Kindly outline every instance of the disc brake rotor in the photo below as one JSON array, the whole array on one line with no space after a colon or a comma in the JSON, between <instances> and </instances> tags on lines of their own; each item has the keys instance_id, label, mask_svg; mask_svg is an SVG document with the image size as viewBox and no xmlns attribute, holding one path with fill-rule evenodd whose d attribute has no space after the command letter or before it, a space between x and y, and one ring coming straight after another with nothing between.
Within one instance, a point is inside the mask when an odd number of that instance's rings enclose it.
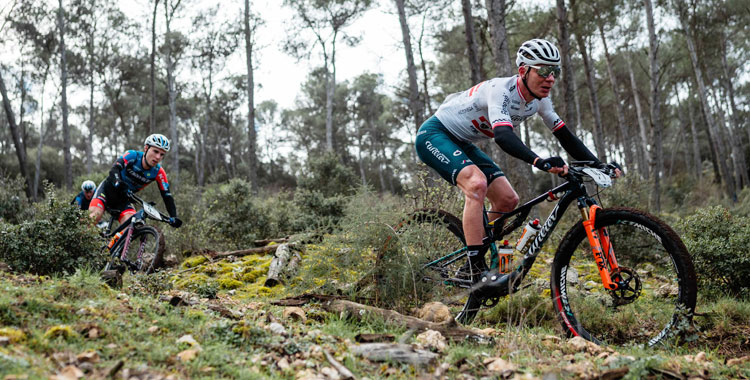
<instances>
[{"instance_id":1,"label":"disc brake rotor","mask_svg":"<svg viewBox=\"0 0 750 380\"><path fill-rule=\"evenodd\" d=\"M621 266L611 272L611 279L618 284L618 289L608 291L609 292L614 302L614 306L619 306L629 304L633 302L641 295L642 287L641 281L636 271L630 268Z\"/></svg>"}]
</instances>

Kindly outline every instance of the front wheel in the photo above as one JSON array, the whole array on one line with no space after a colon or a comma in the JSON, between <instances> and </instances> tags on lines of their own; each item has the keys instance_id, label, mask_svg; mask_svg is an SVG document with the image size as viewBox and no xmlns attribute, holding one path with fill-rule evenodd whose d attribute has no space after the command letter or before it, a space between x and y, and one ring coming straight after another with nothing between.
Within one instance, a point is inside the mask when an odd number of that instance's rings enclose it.
<instances>
[{"instance_id":1,"label":"front wheel","mask_svg":"<svg viewBox=\"0 0 750 380\"><path fill-rule=\"evenodd\" d=\"M615 291L604 289L584 228L580 221L571 228L561 242L552 264L551 279L551 295L559 319L568 336L579 336L596 343L618 344L629 343L645 344L652 346L676 335L688 328L695 308L697 291L695 270L688 251L675 231L659 219L642 211L628 208L600 209L596 214L595 227L600 231L608 234L619 269L611 271L613 280L620 282L620 288Z\"/></svg>"},{"instance_id":2,"label":"front wheel","mask_svg":"<svg viewBox=\"0 0 750 380\"><path fill-rule=\"evenodd\" d=\"M148 274L154 272L161 264L165 248L164 238L157 228L152 226L141 226L134 229L129 247L125 247L125 240L124 236L119 240L111 250L110 258L105 268L107 270L120 269ZM128 248L124 258L122 258L122 249Z\"/></svg>"}]
</instances>

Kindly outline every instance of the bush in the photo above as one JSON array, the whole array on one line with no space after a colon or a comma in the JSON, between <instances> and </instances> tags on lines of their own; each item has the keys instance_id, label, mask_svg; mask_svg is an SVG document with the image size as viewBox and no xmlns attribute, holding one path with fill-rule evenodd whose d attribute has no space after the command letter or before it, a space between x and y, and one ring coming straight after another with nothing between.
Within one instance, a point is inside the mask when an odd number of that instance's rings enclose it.
<instances>
[{"instance_id":1,"label":"bush","mask_svg":"<svg viewBox=\"0 0 750 380\"><path fill-rule=\"evenodd\" d=\"M688 217L681 223L682 237L694 261L700 285L710 292L719 292L734 296L740 296L747 297L750 293L750 218L734 216L722 207L717 206L700 209L694 214Z\"/></svg>"},{"instance_id":2,"label":"bush","mask_svg":"<svg viewBox=\"0 0 750 380\"><path fill-rule=\"evenodd\" d=\"M25 208L25 197L24 192L25 184L23 178L19 176L12 178L0 174L0 221L5 221L9 223L18 223L20 220L21 211Z\"/></svg>"},{"instance_id":3,"label":"bush","mask_svg":"<svg viewBox=\"0 0 750 380\"><path fill-rule=\"evenodd\" d=\"M34 217L17 225L0 223L0 259L17 271L39 274L74 273L76 269L86 266L96 268L102 267L106 257L100 253L99 248L101 241L98 237L97 232L84 213L69 205L69 201L59 200L52 186L47 186L45 202L34 206Z\"/></svg>"},{"instance_id":4,"label":"bush","mask_svg":"<svg viewBox=\"0 0 750 380\"><path fill-rule=\"evenodd\" d=\"M255 239L280 237L295 231L292 221L294 211L290 201L284 199L284 194L277 196L266 196L254 194L249 183L241 179L233 179L227 184L220 186L216 192L206 192L206 200L208 204L208 214L206 220L211 232L211 238L242 248L250 247Z\"/></svg>"}]
</instances>

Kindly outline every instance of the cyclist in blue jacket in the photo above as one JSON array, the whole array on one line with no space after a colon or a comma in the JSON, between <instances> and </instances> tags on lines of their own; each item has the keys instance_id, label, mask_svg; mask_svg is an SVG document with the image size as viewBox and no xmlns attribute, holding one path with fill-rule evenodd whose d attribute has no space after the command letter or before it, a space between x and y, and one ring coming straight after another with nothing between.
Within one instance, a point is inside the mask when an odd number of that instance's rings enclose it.
<instances>
[{"instance_id":1,"label":"cyclist in blue jacket","mask_svg":"<svg viewBox=\"0 0 750 380\"><path fill-rule=\"evenodd\" d=\"M81 192L79 192L75 198L71 201L71 205L77 205L79 209L84 210L88 210L91 201L93 196L96 189L96 186L94 182L90 180L83 181L81 188Z\"/></svg>"},{"instance_id":2,"label":"cyclist in blue jacket","mask_svg":"<svg viewBox=\"0 0 750 380\"><path fill-rule=\"evenodd\" d=\"M175 203L171 193L166 174L160 163L170 148L170 142L166 137L160 134L152 134L146 138L143 151L129 150L122 155L118 157L110 171L109 175L99 186L89 207L90 215L98 224L106 208L119 211L118 220L121 224L136 212L128 197L128 192L136 193L152 182L157 182L163 200L170 217L169 223L174 227L179 227L182 223L177 214Z\"/></svg>"}]
</instances>

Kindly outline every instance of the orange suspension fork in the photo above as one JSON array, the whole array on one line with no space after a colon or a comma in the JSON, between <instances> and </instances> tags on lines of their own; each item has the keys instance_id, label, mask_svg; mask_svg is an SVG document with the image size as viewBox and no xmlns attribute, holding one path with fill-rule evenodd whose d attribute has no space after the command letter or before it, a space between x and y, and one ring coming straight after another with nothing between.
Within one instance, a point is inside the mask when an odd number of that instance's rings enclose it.
<instances>
[{"instance_id":1,"label":"orange suspension fork","mask_svg":"<svg viewBox=\"0 0 750 380\"><path fill-rule=\"evenodd\" d=\"M598 205L592 205L589 213L585 207L580 209L583 219L583 225L592 250L593 255L597 265L603 284L606 289L617 289L617 284L612 281L607 264L616 268L616 261L614 257L614 252L609 240L608 232L604 228L597 230L595 226L596 212L601 209ZM604 252L607 251L608 260L605 261Z\"/></svg>"}]
</instances>

